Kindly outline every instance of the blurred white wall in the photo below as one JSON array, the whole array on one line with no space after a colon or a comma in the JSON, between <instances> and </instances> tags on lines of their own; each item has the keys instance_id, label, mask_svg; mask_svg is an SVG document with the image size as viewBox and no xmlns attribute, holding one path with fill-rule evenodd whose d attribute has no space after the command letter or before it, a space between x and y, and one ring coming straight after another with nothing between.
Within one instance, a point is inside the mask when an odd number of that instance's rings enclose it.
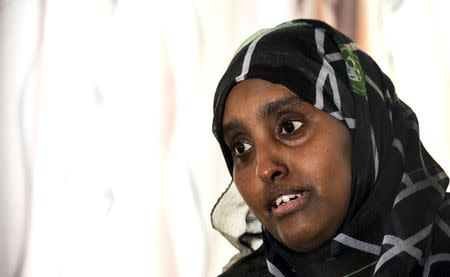
<instances>
[{"instance_id":1,"label":"blurred white wall","mask_svg":"<svg viewBox=\"0 0 450 277\"><path fill-rule=\"evenodd\" d=\"M19 0L0 2L0 106L0 154L0 276L47 276L217 276L236 250L210 226L209 212L230 178L218 146L211 132L212 102L215 88L233 53L241 41L256 31L300 16L325 19L336 26L347 26L332 11L338 1L202 0L126 0ZM399 96L418 113L424 145L444 168L450 172L450 115L446 108L449 98L450 44L444 28L450 23L444 13L449 7L446 1L367 1L357 9L361 26L356 37L394 81Z\"/></svg>"}]
</instances>

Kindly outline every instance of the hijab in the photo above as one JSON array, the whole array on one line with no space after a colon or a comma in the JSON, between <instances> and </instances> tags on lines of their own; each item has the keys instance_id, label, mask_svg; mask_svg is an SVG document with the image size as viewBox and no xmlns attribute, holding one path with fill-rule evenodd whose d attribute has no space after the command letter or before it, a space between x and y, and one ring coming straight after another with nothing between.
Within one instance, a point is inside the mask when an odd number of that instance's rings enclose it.
<instances>
[{"instance_id":1,"label":"hijab","mask_svg":"<svg viewBox=\"0 0 450 277\"><path fill-rule=\"evenodd\" d=\"M220 231L241 252L233 261L238 260L259 248L262 243L268 271L275 276L301 276L322 275L334 272L353 274L364 271L374 276L437 276L444 273L450 273L450 199L446 191L449 179L443 170L426 151L420 140L418 121L413 111L397 97L393 84L372 59L347 37L325 23L317 20L295 20L258 32L245 41L237 51L218 85L214 99L213 132L221 147L228 169L232 173L233 159L224 141L222 130L222 122L226 99L231 89L239 82L252 78L258 78L284 85L301 98L344 123L350 131L352 138L352 178L350 208L340 230L333 239L312 253L300 254L289 249L267 232L248 208L232 182L219 199L211 214L213 227Z\"/></svg>"}]
</instances>

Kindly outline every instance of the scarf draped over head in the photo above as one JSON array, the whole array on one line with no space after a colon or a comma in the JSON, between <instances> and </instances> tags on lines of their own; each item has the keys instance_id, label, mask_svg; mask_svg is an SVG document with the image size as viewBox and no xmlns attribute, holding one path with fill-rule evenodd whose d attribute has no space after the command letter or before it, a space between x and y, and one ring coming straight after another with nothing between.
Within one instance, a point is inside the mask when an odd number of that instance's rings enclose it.
<instances>
[{"instance_id":1,"label":"scarf draped over head","mask_svg":"<svg viewBox=\"0 0 450 277\"><path fill-rule=\"evenodd\" d=\"M427 276L439 272L450 272L450 199L446 193L449 178L421 144L417 119L413 111L397 97L393 84L370 57L362 51L348 38L323 22L312 20L295 20L256 33L243 43L236 53L218 86L214 100L213 132L219 142L229 170L232 174L233 159L224 141L222 130L222 122L226 99L230 91L238 82L252 78L258 78L284 85L304 100L341 121L349 128L352 138L352 186L349 212L339 232L326 246L325 256L334 256L351 251L363 252L373 258L373 276L409 276L416 274ZM264 242L264 249L269 271L276 276L290 276L299 275L303 255L297 255L276 241L261 225L239 195L232 182L218 201L211 214L213 226L241 251L240 258L255 250Z\"/></svg>"}]
</instances>

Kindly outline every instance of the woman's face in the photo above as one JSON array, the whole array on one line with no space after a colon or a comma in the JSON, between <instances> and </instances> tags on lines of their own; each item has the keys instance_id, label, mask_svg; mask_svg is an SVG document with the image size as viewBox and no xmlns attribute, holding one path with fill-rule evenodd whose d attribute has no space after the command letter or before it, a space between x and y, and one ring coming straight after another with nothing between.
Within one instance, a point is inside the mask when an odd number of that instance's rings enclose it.
<instances>
[{"instance_id":1,"label":"woman's face","mask_svg":"<svg viewBox=\"0 0 450 277\"><path fill-rule=\"evenodd\" d=\"M338 120L301 99L284 86L259 79L250 79L239 83L232 89L227 99L223 119L224 138L233 156L234 163L233 172L233 179L244 200L269 232L286 246L300 253L316 249L335 236L346 216L349 205L351 189L351 138L348 128Z\"/></svg>"}]
</instances>

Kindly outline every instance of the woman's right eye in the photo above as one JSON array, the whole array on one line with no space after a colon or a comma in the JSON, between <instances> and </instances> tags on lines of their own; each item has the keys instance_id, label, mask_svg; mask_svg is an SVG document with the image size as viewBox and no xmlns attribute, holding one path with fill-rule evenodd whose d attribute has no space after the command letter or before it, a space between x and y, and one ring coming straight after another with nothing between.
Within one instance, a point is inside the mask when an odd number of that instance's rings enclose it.
<instances>
[{"instance_id":1,"label":"woman's right eye","mask_svg":"<svg viewBox=\"0 0 450 277\"><path fill-rule=\"evenodd\" d=\"M233 151L235 156L239 156L243 154L247 151L252 148L251 144L247 142L241 141L237 142L233 145Z\"/></svg>"}]
</instances>

